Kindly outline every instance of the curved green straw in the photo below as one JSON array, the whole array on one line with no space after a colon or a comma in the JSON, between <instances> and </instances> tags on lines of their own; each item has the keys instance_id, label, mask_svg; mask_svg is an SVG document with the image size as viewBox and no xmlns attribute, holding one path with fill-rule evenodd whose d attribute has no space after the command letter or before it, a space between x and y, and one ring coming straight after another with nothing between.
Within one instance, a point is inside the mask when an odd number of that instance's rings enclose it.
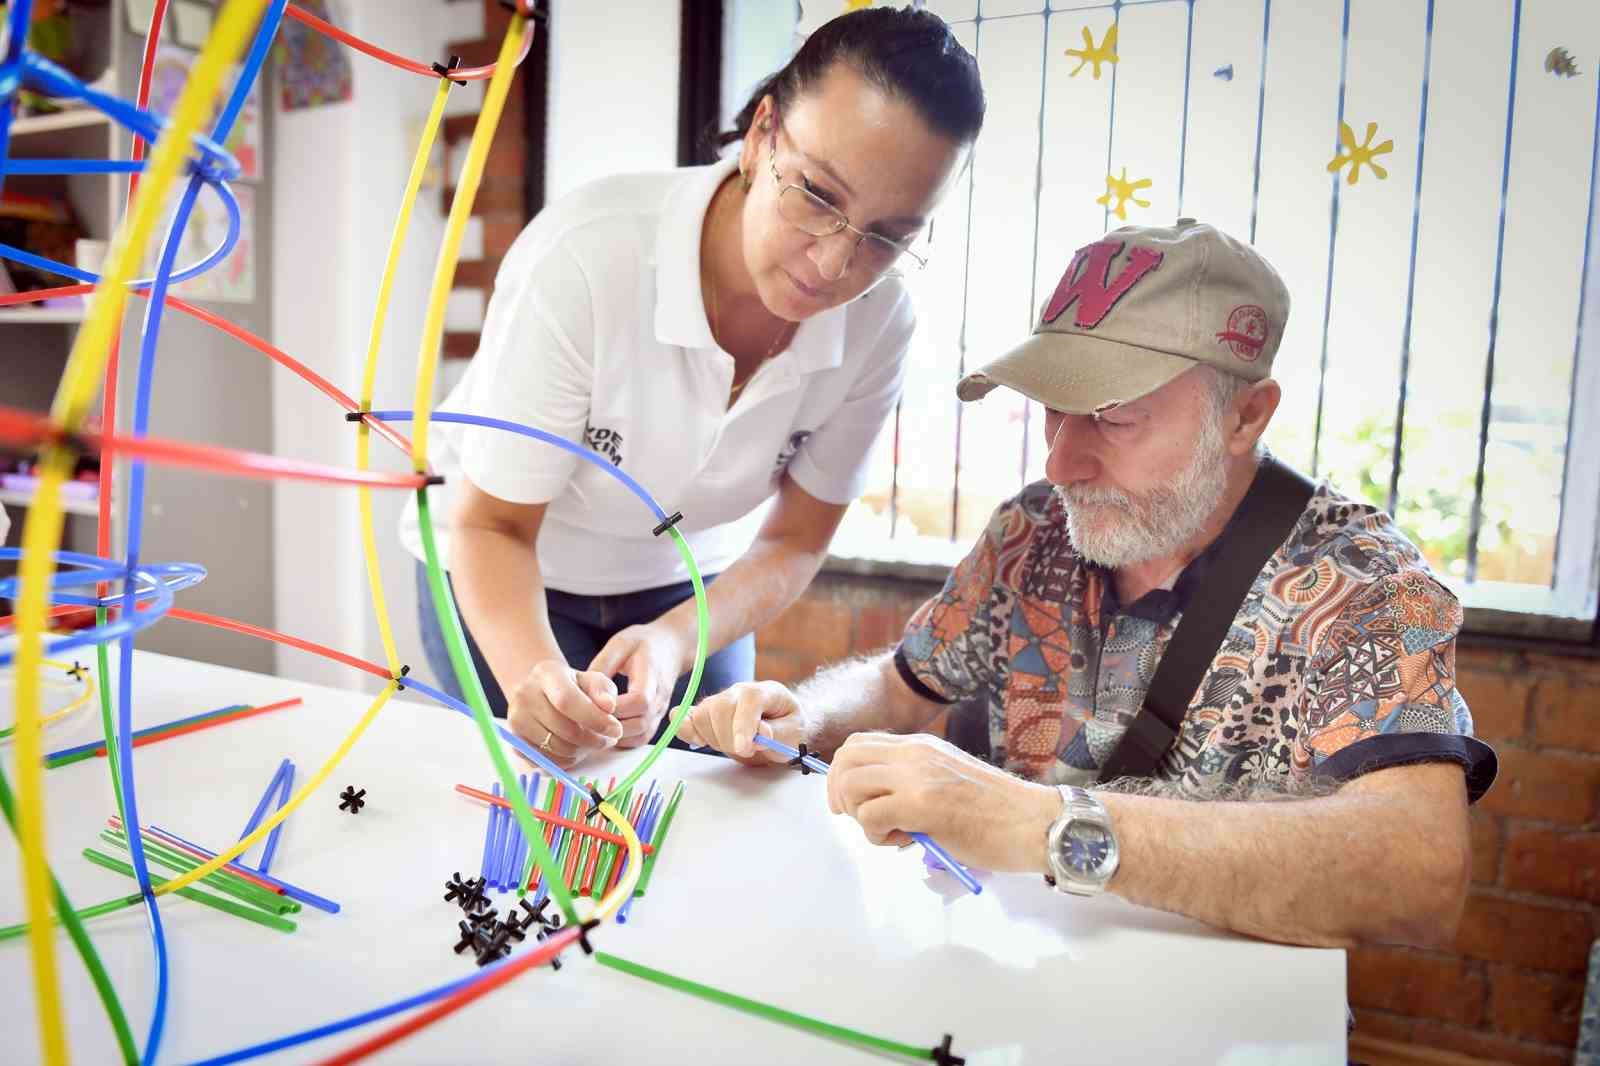
<instances>
[{"instance_id":1,"label":"curved green straw","mask_svg":"<svg viewBox=\"0 0 1600 1066\"><path fill-rule=\"evenodd\" d=\"M120 1001L95 949L52 869L50 873L57 911L90 974L113 1028L125 1062L132 1066L139 1062L139 1056ZM14 797L4 773L0 770L0 810L15 833L16 827ZM136 894L110 904L102 904L88 910L98 913L104 913L143 899Z\"/></svg>"},{"instance_id":2,"label":"curved green straw","mask_svg":"<svg viewBox=\"0 0 1600 1066\"><path fill-rule=\"evenodd\" d=\"M598 964L711 1002L774 1022L803 1030L827 1038L870 1049L915 1059L928 1060L934 1058L931 1049L892 1041L816 1019L682 978L597 950L593 956Z\"/></svg>"},{"instance_id":3,"label":"curved green straw","mask_svg":"<svg viewBox=\"0 0 1600 1066\"><path fill-rule=\"evenodd\" d=\"M417 490L419 524L431 594L458 684L466 697L499 779L525 837L531 844L531 854L549 882L550 893L562 911L568 926L579 921L570 893L557 872L540 827L530 812L525 794L520 788L496 734L480 679L466 649L463 630L439 563L425 487Z\"/></svg>"}]
</instances>

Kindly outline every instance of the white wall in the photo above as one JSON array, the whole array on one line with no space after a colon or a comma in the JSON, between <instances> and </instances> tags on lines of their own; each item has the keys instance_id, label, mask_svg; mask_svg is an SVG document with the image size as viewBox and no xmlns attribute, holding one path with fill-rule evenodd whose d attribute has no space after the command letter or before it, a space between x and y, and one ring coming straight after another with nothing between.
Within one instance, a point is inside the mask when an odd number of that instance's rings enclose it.
<instances>
[{"instance_id":1,"label":"white wall","mask_svg":"<svg viewBox=\"0 0 1600 1066\"><path fill-rule=\"evenodd\" d=\"M272 271L275 290L271 340L354 397L358 395L378 281L417 135L432 99L433 83L356 55L352 102L277 116ZM547 197L552 199L604 173L672 167L675 163L679 34L677 5L663 0L633 0L605 5L554 0L552 18ZM360 547L358 499L353 489L277 484L275 608L278 629L378 662L384 661ZM437 188L420 196L388 315L375 399L377 406L410 408L423 314L443 225ZM482 7L478 2L346 0L334 13L349 30L413 58L445 57L449 40L473 39L482 33ZM273 376L274 449L278 454L354 466L354 433L327 399L286 371ZM375 519L386 595L401 660L428 677L418 634L412 562L393 535L404 494L375 492ZM279 649L277 671L285 677L375 689L378 680L298 651ZM482 90L477 83L452 90L450 113L475 111ZM374 439L374 467L407 471L410 466L387 445ZM454 378L448 369L441 375L440 396Z\"/></svg>"},{"instance_id":2,"label":"white wall","mask_svg":"<svg viewBox=\"0 0 1600 1066\"><path fill-rule=\"evenodd\" d=\"M671 168L676 162L680 28L679 5L671 0L619 0L601 4L591 0L552 0L546 197L551 200L592 179L614 173Z\"/></svg>"}]
</instances>

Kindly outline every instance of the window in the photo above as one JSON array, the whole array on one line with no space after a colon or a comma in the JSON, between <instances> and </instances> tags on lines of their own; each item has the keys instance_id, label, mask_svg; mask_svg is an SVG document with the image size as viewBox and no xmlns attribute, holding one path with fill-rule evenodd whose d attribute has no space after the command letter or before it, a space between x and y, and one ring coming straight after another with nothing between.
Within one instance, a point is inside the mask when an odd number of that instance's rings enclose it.
<instances>
[{"instance_id":1,"label":"window","mask_svg":"<svg viewBox=\"0 0 1600 1066\"><path fill-rule=\"evenodd\" d=\"M1074 248L1123 223L1163 224L1186 213L1254 242L1285 277L1294 305L1275 371L1286 393L1267 440L1287 462L1391 510L1482 625L1586 640L1595 615L1597 515L1600 510L1600 327L1594 242L1600 5L1522 3L1517 0L1349 0L1331 3L1248 0L1155 0L1089 5L1033 0L929 0L979 59L990 107L971 169L939 210L931 266L912 280L921 320L905 395L865 496L846 519L835 553L872 558L957 560L1000 502L1044 474L1040 408L1003 389L977 404L957 404L953 382L1027 336ZM1107 188L1126 177L1125 198Z\"/></svg>"}]
</instances>

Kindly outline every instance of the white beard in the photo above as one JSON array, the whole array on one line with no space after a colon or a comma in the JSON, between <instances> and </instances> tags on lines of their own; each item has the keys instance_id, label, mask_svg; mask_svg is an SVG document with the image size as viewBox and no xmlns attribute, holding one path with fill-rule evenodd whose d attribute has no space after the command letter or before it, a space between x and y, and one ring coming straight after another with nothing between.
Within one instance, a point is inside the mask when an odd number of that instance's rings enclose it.
<instances>
[{"instance_id":1,"label":"white beard","mask_svg":"<svg viewBox=\"0 0 1600 1066\"><path fill-rule=\"evenodd\" d=\"M1073 485L1053 487L1067 514L1068 530L1075 549L1082 558L1106 568L1115 569L1174 554L1200 532L1221 501L1227 488L1226 451L1216 419L1204 419L1190 462L1168 484L1137 495L1114 489Z\"/></svg>"}]
</instances>

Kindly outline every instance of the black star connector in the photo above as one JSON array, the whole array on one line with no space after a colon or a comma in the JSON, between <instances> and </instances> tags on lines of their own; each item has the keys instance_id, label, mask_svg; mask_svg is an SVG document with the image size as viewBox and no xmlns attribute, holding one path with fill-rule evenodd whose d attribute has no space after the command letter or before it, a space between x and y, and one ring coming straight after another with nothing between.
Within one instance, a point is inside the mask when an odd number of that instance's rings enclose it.
<instances>
[{"instance_id":1,"label":"black star connector","mask_svg":"<svg viewBox=\"0 0 1600 1066\"><path fill-rule=\"evenodd\" d=\"M365 803L365 789L356 790L353 786L348 786L340 795L341 801L340 810L348 810L351 814L359 813Z\"/></svg>"}]
</instances>

